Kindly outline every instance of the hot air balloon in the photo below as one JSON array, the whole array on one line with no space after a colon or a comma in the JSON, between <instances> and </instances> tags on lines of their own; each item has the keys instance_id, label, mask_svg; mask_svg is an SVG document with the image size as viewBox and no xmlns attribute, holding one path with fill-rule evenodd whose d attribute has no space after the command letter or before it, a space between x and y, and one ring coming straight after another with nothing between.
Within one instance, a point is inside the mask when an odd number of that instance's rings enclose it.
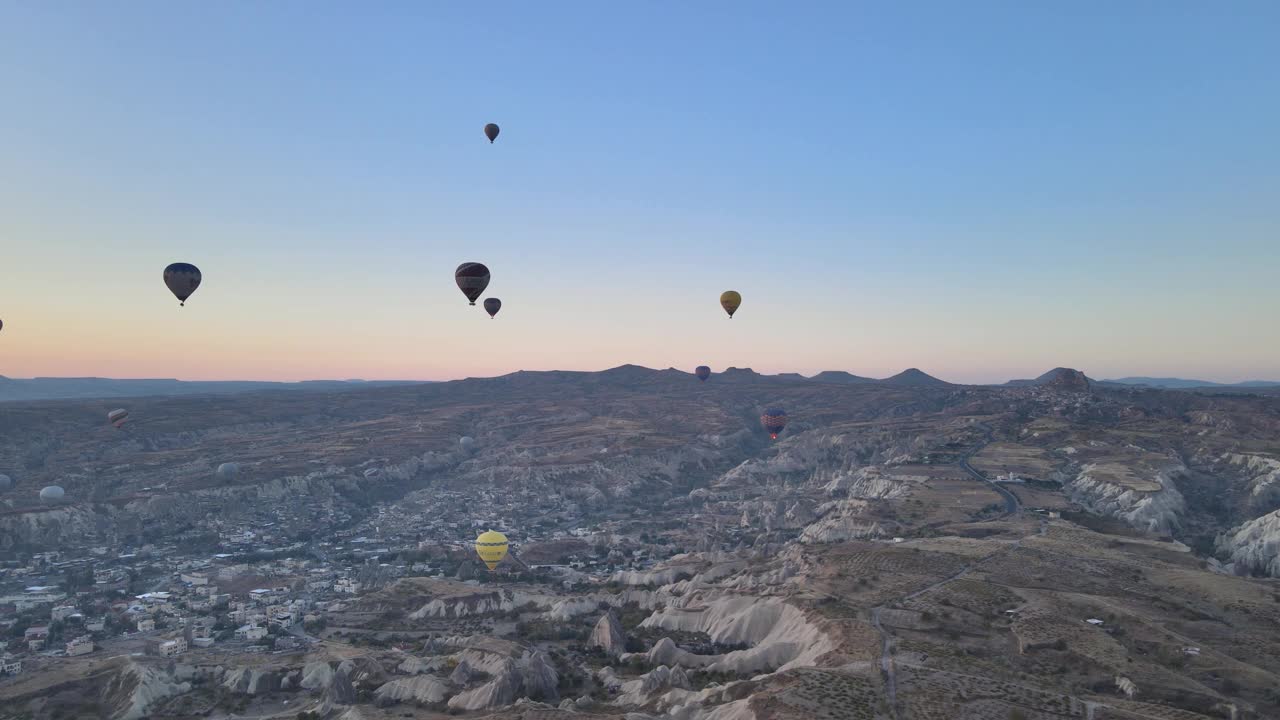
<instances>
[{"instance_id":1,"label":"hot air balloon","mask_svg":"<svg viewBox=\"0 0 1280 720\"><path fill-rule=\"evenodd\" d=\"M771 439L775 440L785 427L788 419L786 411L780 408L767 408L761 417L761 423L766 430L770 433Z\"/></svg>"},{"instance_id":2,"label":"hot air balloon","mask_svg":"<svg viewBox=\"0 0 1280 720\"><path fill-rule=\"evenodd\" d=\"M711 375L711 369L707 366L703 365L697 367L694 373L697 378L702 381L706 381Z\"/></svg>"},{"instance_id":3,"label":"hot air balloon","mask_svg":"<svg viewBox=\"0 0 1280 720\"><path fill-rule=\"evenodd\" d=\"M499 125L492 123L487 123L484 128L484 134L489 140L491 144L495 141L499 134L500 130Z\"/></svg>"},{"instance_id":4,"label":"hot air balloon","mask_svg":"<svg viewBox=\"0 0 1280 720\"><path fill-rule=\"evenodd\" d=\"M722 293L720 297L720 303L731 319L741 304L742 300L741 295L736 291L730 290Z\"/></svg>"},{"instance_id":5,"label":"hot air balloon","mask_svg":"<svg viewBox=\"0 0 1280 720\"><path fill-rule=\"evenodd\" d=\"M107 416L108 421L118 429L122 427L127 421L129 415L127 410L123 409L116 409L109 412Z\"/></svg>"},{"instance_id":6,"label":"hot air balloon","mask_svg":"<svg viewBox=\"0 0 1280 720\"><path fill-rule=\"evenodd\" d=\"M494 318L501 308L502 304L501 300L497 298L486 298L483 303L483 307L493 320Z\"/></svg>"},{"instance_id":7,"label":"hot air balloon","mask_svg":"<svg viewBox=\"0 0 1280 720\"><path fill-rule=\"evenodd\" d=\"M65 498L65 493L62 487L56 485L44 487L39 493L39 499L43 502L52 504L60 502Z\"/></svg>"},{"instance_id":8,"label":"hot air balloon","mask_svg":"<svg viewBox=\"0 0 1280 720\"><path fill-rule=\"evenodd\" d=\"M474 439L469 436L462 436L459 441L459 445L462 452L470 454L474 447Z\"/></svg>"},{"instance_id":9,"label":"hot air balloon","mask_svg":"<svg viewBox=\"0 0 1280 720\"><path fill-rule=\"evenodd\" d=\"M4 321L0 320L0 330L4 329L3 328L3 322Z\"/></svg>"},{"instance_id":10,"label":"hot air balloon","mask_svg":"<svg viewBox=\"0 0 1280 720\"><path fill-rule=\"evenodd\" d=\"M5 474L0 473L0 491L4 491L10 489L13 485L13 481L11 477Z\"/></svg>"},{"instance_id":11,"label":"hot air balloon","mask_svg":"<svg viewBox=\"0 0 1280 720\"><path fill-rule=\"evenodd\" d=\"M196 290L201 282L202 276L200 271L196 266L186 263L173 263L166 267L163 274L163 278L166 285L170 290L180 301L180 305L184 306L186 301Z\"/></svg>"},{"instance_id":12,"label":"hot air balloon","mask_svg":"<svg viewBox=\"0 0 1280 720\"><path fill-rule=\"evenodd\" d=\"M455 280L458 286L474 307L475 301L483 292L490 282L490 273L487 267L481 263L471 262L466 262L457 267L455 274Z\"/></svg>"},{"instance_id":13,"label":"hot air balloon","mask_svg":"<svg viewBox=\"0 0 1280 720\"><path fill-rule=\"evenodd\" d=\"M226 462L219 465L215 472L215 476L220 480L225 482L229 482L235 478L239 472L239 467L237 463L231 462Z\"/></svg>"},{"instance_id":14,"label":"hot air balloon","mask_svg":"<svg viewBox=\"0 0 1280 720\"><path fill-rule=\"evenodd\" d=\"M490 571L494 571L496 567L506 556L508 552L508 540L504 534L492 530L488 530L477 537L475 544L475 548L479 556Z\"/></svg>"}]
</instances>

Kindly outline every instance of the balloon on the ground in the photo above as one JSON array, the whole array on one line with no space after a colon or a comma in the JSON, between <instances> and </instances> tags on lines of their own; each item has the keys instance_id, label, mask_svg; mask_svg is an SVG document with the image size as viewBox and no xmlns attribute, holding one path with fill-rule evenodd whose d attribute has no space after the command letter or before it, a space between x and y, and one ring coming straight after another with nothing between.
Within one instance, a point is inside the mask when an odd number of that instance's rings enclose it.
<instances>
[{"instance_id":1,"label":"balloon on the ground","mask_svg":"<svg viewBox=\"0 0 1280 720\"><path fill-rule=\"evenodd\" d=\"M166 267L163 274L164 283L184 307L186 300L194 293L201 283L202 277L200 270L194 265L187 263L173 263Z\"/></svg>"},{"instance_id":2,"label":"balloon on the ground","mask_svg":"<svg viewBox=\"0 0 1280 720\"><path fill-rule=\"evenodd\" d=\"M475 542L475 550L490 571L494 571L496 567L506 556L508 552L508 541L505 535L499 532L490 530L478 536Z\"/></svg>"},{"instance_id":3,"label":"balloon on the ground","mask_svg":"<svg viewBox=\"0 0 1280 720\"><path fill-rule=\"evenodd\" d=\"M497 298L486 298L483 303L483 307L490 316L492 320L501 308L502 304L501 300Z\"/></svg>"},{"instance_id":4,"label":"balloon on the ground","mask_svg":"<svg viewBox=\"0 0 1280 720\"><path fill-rule=\"evenodd\" d=\"M489 140L491 144L496 140L500 132L500 129L498 125L493 123L487 123L484 128L484 134Z\"/></svg>"},{"instance_id":5,"label":"balloon on the ground","mask_svg":"<svg viewBox=\"0 0 1280 720\"><path fill-rule=\"evenodd\" d=\"M65 498L65 493L62 487L54 485L45 487L40 491L39 496L40 500L47 503L56 503L61 501Z\"/></svg>"},{"instance_id":6,"label":"balloon on the ground","mask_svg":"<svg viewBox=\"0 0 1280 720\"><path fill-rule=\"evenodd\" d=\"M484 264L475 262L466 262L457 267L455 274L455 281L469 301L470 305L475 305L475 301L483 292L490 282L490 272Z\"/></svg>"},{"instance_id":7,"label":"balloon on the ground","mask_svg":"<svg viewBox=\"0 0 1280 720\"><path fill-rule=\"evenodd\" d=\"M118 428L122 427L127 421L129 414L127 410L123 409L116 409L109 412L107 416L108 422Z\"/></svg>"},{"instance_id":8,"label":"balloon on the ground","mask_svg":"<svg viewBox=\"0 0 1280 720\"><path fill-rule=\"evenodd\" d=\"M5 474L0 473L0 491L4 491L10 489L13 485L13 481L11 477Z\"/></svg>"},{"instance_id":9,"label":"balloon on the ground","mask_svg":"<svg viewBox=\"0 0 1280 720\"><path fill-rule=\"evenodd\" d=\"M736 311L740 307L742 300L741 295L736 291L730 290L722 293L720 297L720 303L731 319Z\"/></svg>"},{"instance_id":10,"label":"balloon on the ground","mask_svg":"<svg viewBox=\"0 0 1280 720\"><path fill-rule=\"evenodd\" d=\"M761 417L761 424L770 434L771 438L776 440L778 436L784 429L788 419L786 411L780 408L767 408Z\"/></svg>"},{"instance_id":11,"label":"balloon on the ground","mask_svg":"<svg viewBox=\"0 0 1280 720\"><path fill-rule=\"evenodd\" d=\"M473 438L469 436L462 436L459 441L459 445L461 450L466 453L469 453L473 450L475 442Z\"/></svg>"},{"instance_id":12,"label":"balloon on the ground","mask_svg":"<svg viewBox=\"0 0 1280 720\"><path fill-rule=\"evenodd\" d=\"M229 481L235 478L239 472L239 467L237 463L233 462L226 462L219 465L215 473L217 478L224 481Z\"/></svg>"},{"instance_id":13,"label":"balloon on the ground","mask_svg":"<svg viewBox=\"0 0 1280 720\"><path fill-rule=\"evenodd\" d=\"M711 376L711 369L707 366L703 365L697 367L695 370L695 375L700 381L705 381Z\"/></svg>"}]
</instances>

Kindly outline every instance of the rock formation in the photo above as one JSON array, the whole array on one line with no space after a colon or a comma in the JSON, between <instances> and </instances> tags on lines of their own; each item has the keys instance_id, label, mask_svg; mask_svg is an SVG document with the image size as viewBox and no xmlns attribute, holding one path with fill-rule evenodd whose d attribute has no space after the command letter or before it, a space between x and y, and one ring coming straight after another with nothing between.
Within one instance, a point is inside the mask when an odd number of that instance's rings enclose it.
<instances>
[{"instance_id":1,"label":"rock formation","mask_svg":"<svg viewBox=\"0 0 1280 720\"><path fill-rule=\"evenodd\" d=\"M589 641L590 646L600 648L609 655L615 657L621 655L625 649L625 636L620 622L613 610L608 610L595 625Z\"/></svg>"}]
</instances>

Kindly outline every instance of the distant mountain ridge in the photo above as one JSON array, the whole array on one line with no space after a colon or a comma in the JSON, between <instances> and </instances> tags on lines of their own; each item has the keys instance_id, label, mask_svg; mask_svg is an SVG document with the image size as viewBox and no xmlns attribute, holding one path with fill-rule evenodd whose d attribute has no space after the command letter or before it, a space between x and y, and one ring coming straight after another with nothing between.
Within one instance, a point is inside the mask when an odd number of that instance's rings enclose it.
<instances>
[{"instance_id":1,"label":"distant mountain ridge","mask_svg":"<svg viewBox=\"0 0 1280 720\"><path fill-rule=\"evenodd\" d=\"M0 402L18 401L127 398L150 396L221 395L266 391L310 391L333 392L362 388L399 386L431 381L320 380L293 382L254 381L185 381L169 378L141 379L117 379L90 377L13 379L0 375ZM799 373L761 374L750 368L730 367L713 372L710 382L753 383L813 383L851 385L885 385L909 388L945 388L958 386L913 368L883 379L860 376L841 370L826 370L807 378ZM1204 389L1241 390L1280 388L1280 382L1252 381L1231 384L1191 379L1135 377L1096 381L1076 369L1057 367L1033 379L1015 379L1002 384L1009 387L1048 386L1066 390L1086 391L1095 386L1125 387L1142 386L1164 389ZM658 383L678 382L691 375L689 371L672 368L660 370L631 364L598 371L519 371L491 379L508 381L537 379L582 382L594 376L597 382L620 382L634 385L639 389Z\"/></svg>"},{"instance_id":2,"label":"distant mountain ridge","mask_svg":"<svg viewBox=\"0 0 1280 720\"><path fill-rule=\"evenodd\" d=\"M1224 383L1194 379L1143 377L1127 377L1100 381L1104 383L1126 385L1141 385L1169 389L1184 389L1204 387L1233 388L1259 388L1280 387L1280 381L1248 381L1233 383Z\"/></svg>"},{"instance_id":3,"label":"distant mountain ridge","mask_svg":"<svg viewBox=\"0 0 1280 720\"><path fill-rule=\"evenodd\" d=\"M1028 386L1049 386L1067 390L1088 391L1096 382L1086 376L1083 372L1071 368L1057 367L1033 379L1025 379L1011 380L1005 383L1005 386L1019 387Z\"/></svg>"},{"instance_id":4,"label":"distant mountain ridge","mask_svg":"<svg viewBox=\"0 0 1280 720\"><path fill-rule=\"evenodd\" d=\"M234 394L270 390L293 391L338 391L361 388L414 384L414 381L319 380L294 382L254 381L183 381L175 379L117 379L92 377L62 378L40 377L29 379L14 379L0 376L0 402L15 401L74 399L101 399L152 396L205 395Z\"/></svg>"},{"instance_id":5,"label":"distant mountain ridge","mask_svg":"<svg viewBox=\"0 0 1280 720\"><path fill-rule=\"evenodd\" d=\"M898 374L878 381L879 383L908 387L938 387L947 386L952 384L927 374L916 368L910 368Z\"/></svg>"}]
</instances>

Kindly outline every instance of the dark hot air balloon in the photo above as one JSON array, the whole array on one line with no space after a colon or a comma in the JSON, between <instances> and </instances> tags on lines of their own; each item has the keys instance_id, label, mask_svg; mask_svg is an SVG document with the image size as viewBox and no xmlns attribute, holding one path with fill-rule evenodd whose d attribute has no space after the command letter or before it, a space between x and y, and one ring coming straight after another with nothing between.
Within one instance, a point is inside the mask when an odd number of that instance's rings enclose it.
<instances>
[{"instance_id":1,"label":"dark hot air balloon","mask_svg":"<svg viewBox=\"0 0 1280 720\"><path fill-rule=\"evenodd\" d=\"M484 300L483 305L486 312L490 315L491 319L494 318L501 308L502 304L501 300L497 298L489 298Z\"/></svg>"},{"instance_id":2,"label":"dark hot air balloon","mask_svg":"<svg viewBox=\"0 0 1280 720\"><path fill-rule=\"evenodd\" d=\"M466 262L457 267L455 274L455 281L469 301L469 305L475 305L475 301L483 292L490 282L490 273L487 267L481 263L473 262Z\"/></svg>"},{"instance_id":3,"label":"dark hot air balloon","mask_svg":"<svg viewBox=\"0 0 1280 720\"><path fill-rule=\"evenodd\" d=\"M4 329L3 328L3 322L4 321L0 320L0 330Z\"/></svg>"},{"instance_id":4,"label":"dark hot air balloon","mask_svg":"<svg viewBox=\"0 0 1280 720\"><path fill-rule=\"evenodd\" d=\"M770 433L771 439L776 440L778 436L785 428L788 418L785 410L778 408L767 408L761 417L761 425Z\"/></svg>"},{"instance_id":5,"label":"dark hot air balloon","mask_svg":"<svg viewBox=\"0 0 1280 720\"><path fill-rule=\"evenodd\" d=\"M694 373L697 378L702 381L706 381L711 375L711 369L707 366L703 365L696 368Z\"/></svg>"},{"instance_id":6,"label":"dark hot air balloon","mask_svg":"<svg viewBox=\"0 0 1280 720\"><path fill-rule=\"evenodd\" d=\"M202 277L200 270L194 265L186 263L173 263L166 267L163 274L164 283L180 301L180 305L184 306L186 300L194 293L201 283Z\"/></svg>"},{"instance_id":7,"label":"dark hot air balloon","mask_svg":"<svg viewBox=\"0 0 1280 720\"><path fill-rule=\"evenodd\" d=\"M124 409L117 409L109 412L107 416L108 421L118 429L122 427L127 421L129 413Z\"/></svg>"},{"instance_id":8,"label":"dark hot air balloon","mask_svg":"<svg viewBox=\"0 0 1280 720\"><path fill-rule=\"evenodd\" d=\"M487 123L484 128L484 134L489 140L491 144L495 141L499 134L500 130L499 125L492 123Z\"/></svg>"},{"instance_id":9,"label":"dark hot air balloon","mask_svg":"<svg viewBox=\"0 0 1280 720\"><path fill-rule=\"evenodd\" d=\"M742 300L741 295L736 291L730 290L722 293L720 297L720 303L732 320L734 314L741 304Z\"/></svg>"}]
</instances>

